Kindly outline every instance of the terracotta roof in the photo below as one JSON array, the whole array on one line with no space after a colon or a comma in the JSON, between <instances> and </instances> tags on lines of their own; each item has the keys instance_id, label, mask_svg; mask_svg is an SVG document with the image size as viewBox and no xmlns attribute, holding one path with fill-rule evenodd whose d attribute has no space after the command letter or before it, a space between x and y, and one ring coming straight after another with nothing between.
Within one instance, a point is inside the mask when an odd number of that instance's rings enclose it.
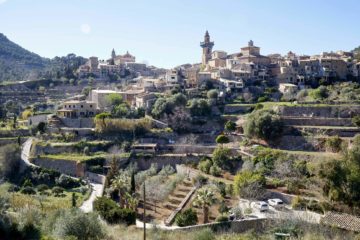
<instances>
[{"instance_id":1,"label":"terracotta roof","mask_svg":"<svg viewBox=\"0 0 360 240\"><path fill-rule=\"evenodd\" d=\"M321 220L321 223L325 225L335 226L339 228L356 232L360 232L360 218L356 216L343 213L328 212Z\"/></svg>"}]
</instances>

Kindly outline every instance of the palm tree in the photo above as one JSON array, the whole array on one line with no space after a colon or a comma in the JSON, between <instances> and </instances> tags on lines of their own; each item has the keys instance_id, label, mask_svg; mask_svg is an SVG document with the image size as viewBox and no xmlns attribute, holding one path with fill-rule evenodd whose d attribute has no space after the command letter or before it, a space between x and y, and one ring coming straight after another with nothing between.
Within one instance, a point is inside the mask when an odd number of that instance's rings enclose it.
<instances>
[{"instance_id":1,"label":"palm tree","mask_svg":"<svg viewBox=\"0 0 360 240\"><path fill-rule=\"evenodd\" d=\"M125 196L126 200L126 207L135 211L136 213L136 211L139 201L134 194L132 195L128 193L127 192Z\"/></svg>"},{"instance_id":2,"label":"palm tree","mask_svg":"<svg viewBox=\"0 0 360 240\"><path fill-rule=\"evenodd\" d=\"M207 188L203 188L199 190L193 204L196 206L200 207L203 209L204 223L206 223L208 222L209 214L209 207L215 203L216 201L215 195L213 191L211 189Z\"/></svg>"},{"instance_id":3,"label":"palm tree","mask_svg":"<svg viewBox=\"0 0 360 240\"><path fill-rule=\"evenodd\" d=\"M129 180L127 176L123 174L120 174L116 176L112 182L111 186L119 192L120 203L120 207L123 208L125 203L125 195L129 190Z\"/></svg>"}]
</instances>

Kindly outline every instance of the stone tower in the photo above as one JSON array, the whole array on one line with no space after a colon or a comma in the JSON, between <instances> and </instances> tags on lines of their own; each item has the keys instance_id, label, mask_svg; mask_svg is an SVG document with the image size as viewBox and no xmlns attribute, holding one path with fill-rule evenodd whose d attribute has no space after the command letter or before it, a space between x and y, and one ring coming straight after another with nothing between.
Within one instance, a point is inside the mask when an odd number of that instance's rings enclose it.
<instances>
[{"instance_id":1,"label":"stone tower","mask_svg":"<svg viewBox=\"0 0 360 240\"><path fill-rule=\"evenodd\" d=\"M116 56L115 50L113 49L111 54L111 58L114 60Z\"/></svg>"},{"instance_id":2,"label":"stone tower","mask_svg":"<svg viewBox=\"0 0 360 240\"><path fill-rule=\"evenodd\" d=\"M202 64L205 65L206 65L211 58L212 50L214 44L215 43L210 41L210 36L208 32L209 31L206 31L203 42L200 42L200 45L203 49L202 58Z\"/></svg>"}]
</instances>

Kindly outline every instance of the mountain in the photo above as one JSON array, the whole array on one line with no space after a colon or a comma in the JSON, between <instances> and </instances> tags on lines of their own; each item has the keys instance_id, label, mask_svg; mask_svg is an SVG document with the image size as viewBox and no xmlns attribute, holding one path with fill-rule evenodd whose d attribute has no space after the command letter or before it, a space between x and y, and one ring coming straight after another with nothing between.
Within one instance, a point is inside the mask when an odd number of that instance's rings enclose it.
<instances>
[{"instance_id":1,"label":"mountain","mask_svg":"<svg viewBox=\"0 0 360 240\"><path fill-rule=\"evenodd\" d=\"M51 79L64 77L69 78L73 78L75 77L74 73L78 67L86 62L85 58L71 54L64 57L56 57L53 59L47 59L25 49L8 39L4 34L0 33L0 82L8 81L10 82L28 80L32 80L42 78L51 78Z\"/></svg>"},{"instance_id":2,"label":"mountain","mask_svg":"<svg viewBox=\"0 0 360 240\"><path fill-rule=\"evenodd\" d=\"M40 71L45 69L49 64L51 60L43 58L42 57L23 48L17 44L11 41L4 35L0 33L0 81L11 81L24 80L36 77L36 76Z\"/></svg>"}]
</instances>

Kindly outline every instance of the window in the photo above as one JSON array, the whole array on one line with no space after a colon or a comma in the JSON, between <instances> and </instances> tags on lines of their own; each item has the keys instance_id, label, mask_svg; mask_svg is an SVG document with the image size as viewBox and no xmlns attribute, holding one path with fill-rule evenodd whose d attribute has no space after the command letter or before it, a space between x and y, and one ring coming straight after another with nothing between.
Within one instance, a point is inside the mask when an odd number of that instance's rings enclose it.
<instances>
[{"instance_id":1,"label":"window","mask_svg":"<svg viewBox=\"0 0 360 240\"><path fill-rule=\"evenodd\" d=\"M90 105L90 108L92 108L92 105Z\"/></svg>"},{"instance_id":2,"label":"window","mask_svg":"<svg viewBox=\"0 0 360 240\"><path fill-rule=\"evenodd\" d=\"M81 105L81 108L83 108L83 105Z\"/></svg>"}]
</instances>

